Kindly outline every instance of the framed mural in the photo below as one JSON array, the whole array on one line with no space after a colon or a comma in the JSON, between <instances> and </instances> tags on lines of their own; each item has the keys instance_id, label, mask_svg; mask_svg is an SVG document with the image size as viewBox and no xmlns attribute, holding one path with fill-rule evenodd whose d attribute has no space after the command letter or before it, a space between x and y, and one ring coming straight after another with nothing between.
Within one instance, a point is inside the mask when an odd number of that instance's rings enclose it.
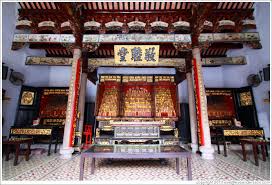
<instances>
[{"instance_id":1,"label":"framed mural","mask_svg":"<svg viewBox=\"0 0 272 185\"><path fill-rule=\"evenodd\" d=\"M21 97L20 105L24 105L31 106L34 104L35 94L35 92L33 91L23 91Z\"/></svg>"},{"instance_id":2,"label":"framed mural","mask_svg":"<svg viewBox=\"0 0 272 185\"><path fill-rule=\"evenodd\" d=\"M66 112L68 97L69 90L68 88L64 89L58 88L50 88L46 89L47 88L43 89L41 97L40 106L39 116L42 120L43 124L49 124L53 123L58 124L63 124L64 121L66 116Z\"/></svg>"},{"instance_id":3,"label":"framed mural","mask_svg":"<svg viewBox=\"0 0 272 185\"><path fill-rule=\"evenodd\" d=\"M235 103L235 101L233 95L233 91L230 89L206 89L207 101L208 114L209 122L210 126L229 126L233 125L233 119L236 118Z\"/></svg>"}]
</instances>

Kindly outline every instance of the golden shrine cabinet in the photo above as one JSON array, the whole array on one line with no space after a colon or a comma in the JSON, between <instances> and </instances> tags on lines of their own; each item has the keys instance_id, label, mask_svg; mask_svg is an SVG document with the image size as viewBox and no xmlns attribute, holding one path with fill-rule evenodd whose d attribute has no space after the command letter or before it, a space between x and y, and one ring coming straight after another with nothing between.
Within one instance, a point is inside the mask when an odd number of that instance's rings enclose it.
<instances>
[{"instance_id":1,"label":"golden shrine cabinet","mask_svg":"<svg viewBox=\"0 0 272 185\"><path fill-rule=\"evenodd\" d=\"M96 109L95 113L96 117L96 126L95 138L94 140L96 144L111 145L132 144L151 145L149 144L172 145L179 144L179 139L180 135L176 126L176 122L180 116L177 87L174 76L168 75L100 75L96 100Z\"/></svg>"},{"instance_id":2,"label":"golden shrine cabinet","mask_svg":"<svg viewBox=\"0 0 272 185\"><path fill-rule=\"evenodd\" d=\"M246 129L260 129L257 116L252 88L250 87L244 87L240 88L206 88L207 103L209 123L212 137L214 130L219 129L245 130Z\"/></svg>"}]
</instances>

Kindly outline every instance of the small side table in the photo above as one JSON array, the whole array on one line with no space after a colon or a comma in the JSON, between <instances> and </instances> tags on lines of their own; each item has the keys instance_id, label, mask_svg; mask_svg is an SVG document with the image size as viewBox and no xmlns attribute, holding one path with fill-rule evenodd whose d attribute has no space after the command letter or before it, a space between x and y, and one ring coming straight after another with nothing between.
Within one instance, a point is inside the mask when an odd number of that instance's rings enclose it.
<instances>
[{"instance_id":1,"label":"small side table","mask_svg":"<svg viewBox=\"0 0 272 185\"><path fill-rule=\"evenodd\" d=\"M27 144L28 148L27 146L27 151L25 153L25 158L27 162L29 160L29 156L31 152L30 148L32 143L33 143L33 139L31 138L9 138L8 140L4 140L2 143L7 146L6 155L6 159L4 160L8 161L9 160L9 156L10 150L11 145L14 145L16 150L15 154L14 165L15 167L18 163L18 158L20 151L20 145L23 144Z\"/></svg>"},{"instance_id":2,"label":"small side table","mask_svg":"<svg viewBox=\"0 0 272 185\"><path fill-rule=\"evenodd\" d=\"M253 152L255 161L255 165L258 166L259 166L258 157L258 145L262 145L261 146L263 161L266 161L266 156L268 156L267 148L266 145L269 144L269 141L262 139L240 139L241 144L242 148L243 156L243 160L246 161L247 159L246 160L246 155L245 144L252 144Z\"/></svg>"}]
</instances>

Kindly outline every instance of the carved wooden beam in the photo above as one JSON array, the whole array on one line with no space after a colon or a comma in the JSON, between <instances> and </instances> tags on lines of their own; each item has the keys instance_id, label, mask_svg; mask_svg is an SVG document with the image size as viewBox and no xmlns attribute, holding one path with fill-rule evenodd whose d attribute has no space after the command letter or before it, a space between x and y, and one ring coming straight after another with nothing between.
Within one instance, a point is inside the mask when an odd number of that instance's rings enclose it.
<instances>
[{"instance_id":1,"label":"carved wooden beam","mask_svg":"<svg viewBox=\"0 0 272 185\"><path fill-rule=\"evenodd\" d=\"M189 34L91 34L83 36L83 43L159 43L157 42L166 43L191 43L191 38ZM198 39L200 43L209 42L213 43L224 42L240 42L244 43L251 42L259 42L260 40L259 33L255 32L250 33L246 32L247 33L206 33L200 34L199 39ZM64 43L71 44L75 43L75 37L71 34L14 34L13 43L53 43Z\"/></svg>"},{"instance_id":2,"label":"carved wooden beam","mask_svg":"<svg viewBox=\"0 0 272 185\"><path fill-rule=\"evenodd\" d=\"M25 64L28 65L40 65L59 66L69 66L72 64L73 60L72 58L52 57L41 57L27 56ZM114 58L89 58L88 61L88 66L91 67L116 67L127 66L134 67L137 65L128 65L130 64L124 65L120 65L115 63ZM151 64L147 64L143 66L147 67L181 67L181 68L185 67L185 60L182 58L160 58L159 61L157 65ZM140 67L144 67L142 66L137 66Z\"/></svg>"},{"instance_id":3,"label":"carved wooden beam","mask_svg":"<svg viewBox=\"0 0 272 185\"><path fill-rule=\"evenodd\" d=\"M55 66L71 66L73 60L72 58L50 57L41 57L27 56L25 64L28 65L34 65ZM187 61L191 61L191 57L189 53L188 54L185 59L183 58L160 58L158 64L159 65L150 65L140 66L141 67L173 67L179 69L184 72L185 71L191 67L186 63L191 63ZM243 65L247 64L245 57L222 57L220 58L202 58L202 65L205 66L209 66L230 65ZM89 57L88 62L89 71L93 69L93 70L99 67L120 67L125 65L119 65L115 63L113 58L90 58ZM136 67L132 65L131 65L129 66L132 67ZM86 68L87 64L85 64Z\"/></svg>"},{"instance_id":4,"label":"carved wooden beam","mask_svg":"<svg viewBox=\"0 0 272 185\"><path fill-rule=\"evenodd\" d=\"M238 57L226 57L210 58L204 58L200 59L202 60L202 65L205 66L213 66L230 65L246 65L247 63L246 59L245 58L245 57L240 56Z\"/></svg>"}]
</instances>

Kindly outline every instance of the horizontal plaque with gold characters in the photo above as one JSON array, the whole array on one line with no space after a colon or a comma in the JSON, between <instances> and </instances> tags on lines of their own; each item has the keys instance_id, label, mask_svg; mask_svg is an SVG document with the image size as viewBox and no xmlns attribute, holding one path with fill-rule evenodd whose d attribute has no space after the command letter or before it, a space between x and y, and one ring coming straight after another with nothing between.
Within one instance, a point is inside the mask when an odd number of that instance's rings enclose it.
<instances>
[{"instance_id":1,"label":"horizontal plaque with gold characters","mask_svg":"<svg viewBox=\"0 0 272 185\"><path fill-rule=\"evenodd\" d=\"M143 82L153 82L153 76L134 76L130 75L132 76L123 76L122 78L122 82L140 82L138 81Z\"/></svg>"},{"instance_id":2,"label":"horizontal plaque with gold characters","mask_svg":"<svg viewBox=\"0 0 272 185\"><path fill-rule=\"evenodd\" d=\"M34 129L30 128L12 128L10 131L10 133L16 135L16 134L19 135L51 135L52 131L52 129L36 129L32 128Z\"/></svg>"},{"instance_id":3,"label":"horizontal plaque with gold characters","mask_svg":"<svg viewBox=\"0 0 272 185\"><path fill-rule=\"evenodd\" d=\"M263 130L224 130L224 136L263 136L264 132L263 134Z\"/></svg>"},{"instance_id":4,"label":"horizontal plaque with gold characters","mask_svg":"<svg viewBox=\"0 0 272 185\"><path fill-rule=\"evenodd\" d=\"M100 80L100 82L110 81L114 81L119 82L121 81L121 76L117 75L101 75Z\"/></svg>"},{"instance_id":5,"label":"horizontal plaque with gold characters","mask_svg":"<svg viewBox=\"0 0 272 185\"><path fill-rule=\"evenodd\" d=\"M155 82L165 81L169 81L174 82L175 81L174 76L155 76Z\"/></svg>"},{"instance_id":6,"label":"horizontal plaque with gold characters","mask_svg":"<svg viewBox=\"0 0 272 185\"><path fill-rule=\"evenodd\" d=\"M145 66L154 66L158 65L159 59L159 45L114 45L114 55L115 63L119 65L138 66L136 65Z\"/></svg>"}]
</instances>

